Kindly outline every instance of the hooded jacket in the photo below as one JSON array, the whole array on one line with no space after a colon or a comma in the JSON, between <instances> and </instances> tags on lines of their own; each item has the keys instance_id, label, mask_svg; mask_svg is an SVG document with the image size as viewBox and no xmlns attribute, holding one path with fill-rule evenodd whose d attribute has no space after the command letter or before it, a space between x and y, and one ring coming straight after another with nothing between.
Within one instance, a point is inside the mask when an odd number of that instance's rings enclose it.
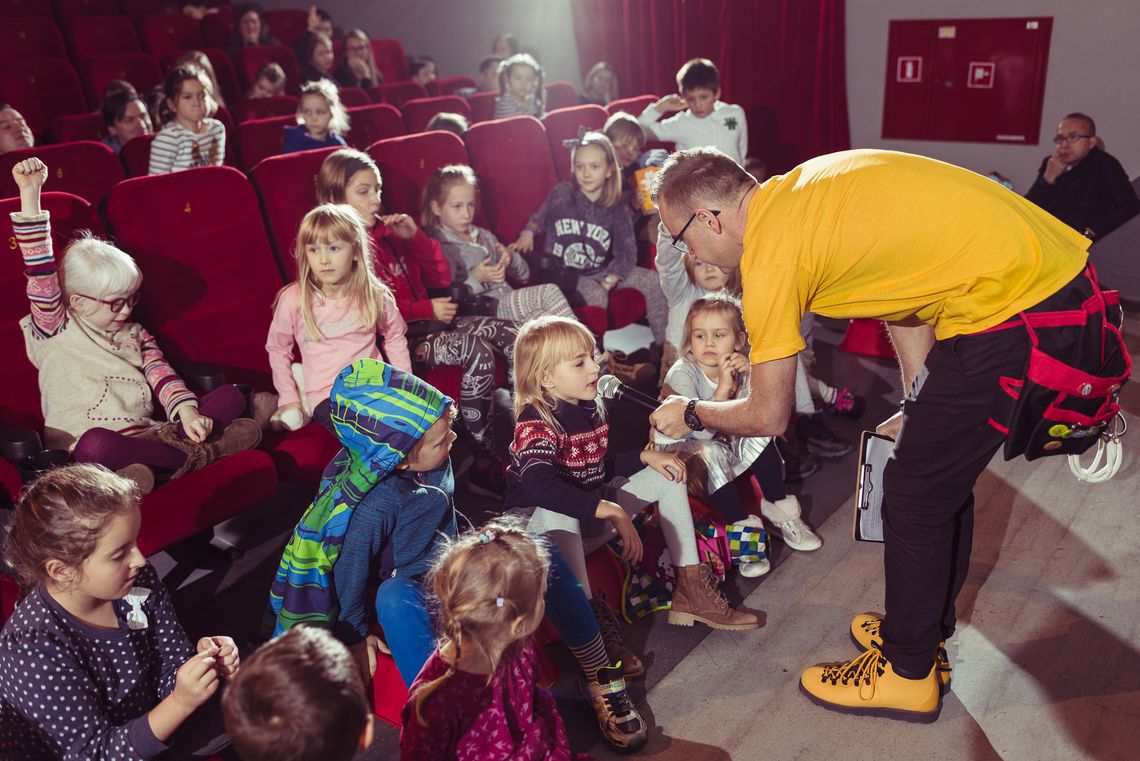
<instances>
[{"instance_id":1,"label":"hooded jacket","mask_svg":"<svg viewBox=\"0 0 1140 761\"><path fill-rule=\"evenodd\" d=\"M337 620L338 608L332 577L354 510L379 483L390 478L415 445L454 401L415 376L373 359L361 359L346 367L337 378L330 396L330 421L343 447L326 468L317 496L299 521L284 552L271 588L266 629L271 624L274 637L301 623L330 627ZM450 466L440 470L450 475Z\"/></svg>"}]
</instances>

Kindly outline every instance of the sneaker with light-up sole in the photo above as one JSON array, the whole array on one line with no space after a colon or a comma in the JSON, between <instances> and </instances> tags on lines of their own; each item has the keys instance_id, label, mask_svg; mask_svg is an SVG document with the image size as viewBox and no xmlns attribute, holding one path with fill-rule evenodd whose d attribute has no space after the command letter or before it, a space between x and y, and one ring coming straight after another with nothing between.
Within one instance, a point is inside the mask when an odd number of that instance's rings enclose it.
<instances>
[{"instance_id":1,"label":"sneaker with light-up sole","mask_svg":"<svg viewBox=\"0 0 1140 761\"><path fill-rule=\"evenodd\" d=\"M598 670L597 681L588 680L583 676L580 683L583 696L590 702L597 719L602 740L610 748L621 753L632 753L645 745L649 735L646 724L629 697L620 664Z\"/></svg>"},{"instance_id":2,"label":"sneaker with light-up sole","mask_svg":"<svg viewBox=\"0 0 1140 761\"><path fill-rule=\"evenodd\" d=\"M850 629L851 637L861 649L882 648L882 638L880 634L881 616L869 613L855 615L851 622ZM939 643L935 656L935 672L940 684L944 688L949 686L951 679L951 668L945 646L945 641Z\"/></svg>"},{"instance_id":3,"label":"sneaker with light-up sole","mask_svg":"<svg viewBox=\"0 0 1140 761\"><path fill-rule=\"evenodd\" d=\"M941 706L939 683L933 669L922 679L909 679L896 674L891 664L876 646L848 662L834 664L819 664L805 669L801 676L800 685L801 691L816 704L834 711L859 715L874 715L916 722L931 722L937 719Z\"/></svg>"}]
</instances>

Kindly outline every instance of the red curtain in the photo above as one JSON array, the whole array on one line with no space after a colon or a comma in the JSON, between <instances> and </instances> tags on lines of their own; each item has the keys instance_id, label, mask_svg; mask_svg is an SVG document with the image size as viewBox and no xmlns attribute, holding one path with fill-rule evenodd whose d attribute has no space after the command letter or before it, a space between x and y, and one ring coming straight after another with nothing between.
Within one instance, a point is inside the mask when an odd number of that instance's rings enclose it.
<instances>
[{"instance_id":1,"label":"red curtain","mask_svg":"<svg viewBox=\"0 0 1140 761\"><path fill-rule=\"evenodd\" d=\"M850 147L845 78L844 0L571 0L578 53L584 71L601 59L611 62L618 71L623 98L645 93L661 95L676 91L675 73L683 62L695 56L713 59L721 72L722 100L743 106L749 121L749 154L763 159L773 173L782 172L813 156Z\"/></svg>"}]
</instances>

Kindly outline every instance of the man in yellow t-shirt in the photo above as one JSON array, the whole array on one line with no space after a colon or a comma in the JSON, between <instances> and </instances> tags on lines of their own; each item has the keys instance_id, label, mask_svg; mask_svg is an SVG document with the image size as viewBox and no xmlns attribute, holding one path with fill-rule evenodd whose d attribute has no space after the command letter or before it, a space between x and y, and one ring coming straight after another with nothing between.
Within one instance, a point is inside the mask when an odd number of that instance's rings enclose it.
<instances>
[{"instance_id":1,"label":"man in yellow t-shirt","mask_svg":"<svg viewBox=\"0 0 1140 761\"><path fill-rule=\"evenodd\" d=\"M896 152L859 149L818 157L759 185L728 157L712 148L673 153L655 179L654 199L675 244L706 263L742 270L744 320L751 342L751 392L747 400L708 403L670 396L650 418L655 428L676 439L705 428L738 435L779 435L785 428L792 403L796 353L805 347L798 326L805 311L840 318L873 318L886 321L899 358L907 400L902 410L878 428L898 441L884 475L885 617L856 616L850 630L866 651L848 664L809 667L801 676L801 689L816 703L841 710L934 719L941 707L939 684L948 682L949 666L939 644L955 631L954 603L968 570L973 522L973 485L1005 437L990 421L1000 405L999 376L1023 377L1030 342L1024 330L987 331L1024 310L1077 308L1092 291L1084 272L1089 241L1018 195L987 178L943 162Z\"/></svg>"}]
</instances>

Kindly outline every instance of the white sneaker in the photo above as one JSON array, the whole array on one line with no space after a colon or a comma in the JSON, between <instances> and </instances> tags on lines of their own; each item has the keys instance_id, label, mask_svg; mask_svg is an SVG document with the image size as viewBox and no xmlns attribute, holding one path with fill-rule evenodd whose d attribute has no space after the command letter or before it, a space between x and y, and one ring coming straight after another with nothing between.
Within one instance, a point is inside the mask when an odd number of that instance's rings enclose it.
<instances>
[{"instance_id":1,"label":"white sneaker","mask_svg":"<svg viewBox=\"0 0 1140 761\"><path fill-rule=\"evenodd\" d=\"M786 545L794 550L803 551L813 551L819 549L822 545L822 541L801 518L797 518L773 524L773 528L779 532Z\"/></svg>"},{"instance_id":2,"label":"white sneaker","mask_svg":"<svg viewBox=\"0 0 1140 761\"><path fill-rule=\"evenodd\" d=\"M738 567L739 573L746 578L754 578L762 576L770 572L771 566L770 562L766 557L756 562L741 563Z\"/></svg>"}]
</instances>

